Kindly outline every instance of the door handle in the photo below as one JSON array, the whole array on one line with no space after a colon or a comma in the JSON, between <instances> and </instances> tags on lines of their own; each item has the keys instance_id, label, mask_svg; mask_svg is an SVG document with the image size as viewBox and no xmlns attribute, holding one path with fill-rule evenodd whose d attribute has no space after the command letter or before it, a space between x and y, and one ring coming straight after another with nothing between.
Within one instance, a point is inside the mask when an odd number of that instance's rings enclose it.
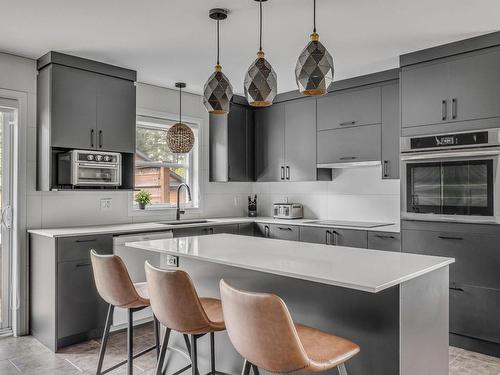
<instances>
[{"instance_id":1,"label":"door handle","mask_svg":"<svg viewBox=\"0 0 500 375\"><path fill-rule=\"evenodd\" d=\"M457 98L453 98L452 101L452 119L456 119L457 117Z\"/></svg>"},{"instance_id":2,"label":"door handle","mask_svg":"<svg viewBox=\"0 0 500 375\"><path fill-rule=\"evenodd\" d=\"M290 227L278 227L279 230L293 231L292 230Z\"/></svg>"},{"instance_id":3,"label":"door handle","mask_svg":"<svg viewBox=\"0 0 500 375\"><path fill-rule=\"evenodd\" d=\"M455 291L464 292L464 289L463 289L459 287L451 287L450 285L449 289Z\"/></svg>"},{"instance_id":4,"label":"door handle","mask_svg":"<svg viewBox=\"0 0 500 375\"><path fill-rule=\"evenodd\" d=\"M326 236L325 241L326 245L330 245L331 243L331 232L328 230L326 230Z\"/></svg>"},{"instance_id":5,"label":"door handle","mask_svg":"<svg viewBox=\"0 0 500 375\"><path fill-rule=\"evenodd\" d=\"M95 242L98 240L96 239L88 239L86 240L75 240L76 243L84 243Z\"/></svg>"},{"instance_id":6,"label":"door handle","mask_svg":"<svg viewBox=\"0 0 500 375\"><path fill-rule=\"evenodd\" d=\"M447 100L442 100L442 121L445 121L447 118Z\"/></svg>"},{"instance_id":7,"label":"door handle","mask_svg":"<svg viewBox=\"0 0 500 375\"><path fill-rule=\"evenodd\" d=\"M388 171L389 161L385 160L383 162L383 177L388 177Z\"/></svg>"},{"instance_id":8,"label":"door handle","mask_svg":"<svg viewBox=\"0 0 500 375\"><path fill-rule=\"evenodd\" d=\"M353 160L357 159L357 157L351 156L349 157L341 157L340 160Z\"/></svg>"},{"instance_id":9,"label":"door handle","mask_svg":"<svg viewBox=\"0 0 500 375\"><path fill-rule=\"evenodd\" d=\"M103 140L103 131L101 130L99 130L99 148L102 148Z\"/></svg>"},{"instance_id":10,"label":"door handle","mask_svg":"<svg viewBox=\"0 0 500 375\"><path fill-rule=\"evenodd\" d=\"M286 180L290 180L290 167L288 166L286 166Z\"/></svg>"},{"instance_id":11,"label":"door handle","mask_svg":"<svg viewBox=\"0 0 500 375\"><path fill-rule=\"evenodd\" d=\"M90 266L90 263L79 263L81 264L76 264L75 267L77 268L86 267Z\"/></svg>"},{"instance_id":12,"label":"door handle","mask_svg":"<svg viewBox=\"0 0 500 375\"><path fill-rule=\"evenodd\" d=\"M94 145L94 129L91 129L90 134L90 140L91 146L93 149Z\"/></svg>"},{"instance_id":13,"label":"door handle","mask_svg":"<svg viewBox=\"0 0 500 375\"><path fill-rule=\"evenodd\" d=\"M269 226L266 225L264 228L264 236L267 238L269 238Z\"/></svg>"},{"instance_id":14,"label":"door handle","mask_svg":"<svg viewBox=\"0 0 500 375\"><path fill-rule=\"evenodd\" d=\"M284 166L281 166L281 180L284 180L285 178L285 173Z\"/></svg>"},{"instance_id":15,"label":"door handle","mask_svg":"<svg viewBox=\"0 0 500 375\"><path fill-rule=\"evenodd\" d=\"M391 235L376 235L376 237L383 239L395 239L395 237Z\"/></svg>"},{"instance_id":16,"label":"door handle","mask_svg":"<svg viewBox=\"0 0 500 375\"><path fill-rule=\"evenodd\" d=\"M356 124L356 121L346 121L344 122L339 122L340 127L341 126L354 125Z\"/></svg>"},{"instance_id":17,"label":"door handle","mask_svg":"<svg viewBox=\"0 0 500 375\"><path fill-rule=\"evenodd\" d=\"M446 240L463 240L463 238L462 237L448 236L443 236L439 235L438 238Z\"/></svg>"},{"instance_id":18,"label":"door handle","mask_svg":"<svg viewBox=\"0 0 500 375\"><path fill-rule=\"evenodd\" d=\"M337 245L338 241L336 240L338 240L337 235L338 237L338 232L334 231L332 231L333 241L332 245Z\"/></svg>"}]
</instances>

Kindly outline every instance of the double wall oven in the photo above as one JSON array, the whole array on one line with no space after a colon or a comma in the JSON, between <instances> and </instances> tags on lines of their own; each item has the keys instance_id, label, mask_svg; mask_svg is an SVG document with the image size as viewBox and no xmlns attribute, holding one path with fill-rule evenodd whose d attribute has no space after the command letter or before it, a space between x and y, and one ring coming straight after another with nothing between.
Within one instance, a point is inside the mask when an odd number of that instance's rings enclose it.
<instances>
[{"instance_id":1,"label":"double wall oven","mask_svg":"<svg viewBox=\"0 0 500 375\"><path fill-rule=\"evenodd\" d=\"M453 215L459 217L481 216L483 217L500 215L500 166L499 162L500 150L500 129L488 129L484 130L431 135L406 137L401 138L402 182L402 205L403 217L422 214Z\"/></svg>"}]
</instances>

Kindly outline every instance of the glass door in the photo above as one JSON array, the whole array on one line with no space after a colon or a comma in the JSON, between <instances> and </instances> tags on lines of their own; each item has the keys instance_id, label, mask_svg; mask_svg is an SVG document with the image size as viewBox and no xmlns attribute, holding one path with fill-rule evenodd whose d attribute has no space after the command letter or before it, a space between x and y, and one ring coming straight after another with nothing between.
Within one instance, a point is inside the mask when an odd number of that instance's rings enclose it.
<instances>
[{"instance_id":1,"label":"glass door","mask_svg":"<svg viewBox=\"0 0 500 375\"><path fill-rule=\"evenodd\" d=\"M12 190L11 186L13 169L12 161L13 137L13 127L16 123L17 119L16 101L0 99L0 202L0 333L11 328L11 272L12 224L13 213L12 210Z\"/></svg>"}]
</instances>

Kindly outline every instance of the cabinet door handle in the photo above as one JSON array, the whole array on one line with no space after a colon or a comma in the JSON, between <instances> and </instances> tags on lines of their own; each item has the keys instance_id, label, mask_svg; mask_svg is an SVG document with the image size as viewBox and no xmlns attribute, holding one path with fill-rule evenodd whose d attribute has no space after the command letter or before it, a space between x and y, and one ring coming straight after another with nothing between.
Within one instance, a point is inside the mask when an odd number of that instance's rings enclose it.
<instances>
[{"instance_id":1,"label":"cabinet door handle","mask_svg":"<svg viewBox=\"0 0 500 375\"><path fill-rule=\"evenodd\" d=\"M75 267L77 268L86 267L90 266L90 263L78 263L80 264L76 264Z\"/></svg>"},{"instance_id":2,"label":"cabinet door handle","mask_svg":"<svg viewBox=\"0 0 500 375\"><path fill-rule=\"evenodd\" d=\"M290 180L290 167L288 166L286 166L286 180Z\"/></svg>"},{"instance_id":3,"label":"cabinet door handle","mask_svg":"<svg viewBox=\"0 0 500 375\"><path fill-rule=\"evenodd\" d=\"M351 156L349 157L341 157L340 160L353 160L357 159L357 157Z\"/></svg>"},{"instance_id":4,"label":"cabinet door handle","mask_svg":"<svg viewBox=\"0 0 500 375\"><path fill-rule=\"evenodd\" d=\"M383 239L395 239L395 237L391 235L376 235L376 237Z\"/></svg>"},{"instance_id":5,"label":"cabinet door handle","mask_svg":"<svg viewBox=\"0 0 500 375\"><path fill-rule=\"evenodd\" d=\"M210 234L213 234L214 233L214 229L213 228L209 228Z\"/></svg>"},{"instance_id":6,"label":"cabinet door handle","mask_svg":"<svg viewBox=\"0 0 500 375\"><path fill-rule=\"evenodd\" d=\"M346 121L344 122L340 122L339 124L340 126L355 125L356 123L356 121Z\"/></svg>"},{"instance_id":7,"label":"cabinet door handle","mask_svg":"<svg viewBox=\"0 0 500 375\"><path fill-rule=\"evenodd\" d=\"M331 243L331 232L328 230L326 230L326 236L325 241L326 245L330 245Z\"/></svg>"},{"instance_id":8,"label":"cabinet door handle","mask_svg":"<svg viewBox=\"0 0 500 375\"><path fill-rule=\"evenodd\" d=\"M84 243L95 242L98 240L94 238L94 239L77 240L74 241L77 243Z\"/></svg>"},{"instance_id":9,"label":"cabinet door handle","mask_svg":"<svg viewBox=\"0 0 500 375\"><path fill-rule=\"evenodd\" d=\"M461 237L449 236L445 236L439 235L438 238L445 240L463 240L463 238Z\"/></svg>"},{"instance_id":10,"label":"cabinet door handle","mask_svg":"<svg viewBox=\"0 0 500 375\"><path fill-rule=\"evenodd\" d=\"M332 245L337 245L338 241L338 237L336 237L340 234L334 230L330 233L332 233L333 241Z\"/></svg>"},{"instance_id":11,"label":"cabinet door handle","mask_svg":"<svg viewBox=\"0 0 500 375\"><path fill-rule=\"evenodd\" d=\"M457 117L457 98L453 98L452 101L452 119L456 119Z\"/></svg>"},{"instance_id":12,"label":"cabinet door handle","mask_svg":"<svg viewBox=\"0 0 500 375\"><path fill-rule=\"evenodd\" d=\"M284 180L285 176L285 173L284 166L281 166L281 180Z\"/></svg>"},{"instance_id":13,"label":"cabinet door handle","mask_svg":"<svg viewBox=\"0 0 500 375\"><path fill-rule=\"evenodd\" d=\"M101 130L99 130L99 148L102 148L103 140L103 131Z\"/></svg>"},{"instance_id":14,"label":"cabinet door handle","mask_svg":"<svg viewBox=\"0 0 500 375\"><path fill-rule=\"evenodd\" d=\"M442 100L442 121L445 121L447 118L447 100Z\"/></svg>"},{"instance_id":15,"label":"cabinet door handle","mask_svg":"<svg viewBox=\"0 0 500 375\"><path fill-rule=\"evenodd\" d=\"M464 289L463 289L459 287L449 287L449 289L455 291L464 292Z\"/></svg>"},{"instance_id":16,"label":"cabinet door handle","mask_svg":"<svg viewBox=\"0 0 500 375\"><path fill-rule=\"evenodd\" d=\"M269 236L269 226L266 225L264 228L264 235L267 239Z\"/></svg>"},{"instance_id":17,"label":"cabinet door handle","mask_svg":"<svg viewBox=\"0 0 500 375\"><path fill-rule=\"evenodd\" d=\"M288 227L278 227L279 230L290 231L292 231L292 228Z\"/></svg>"},{"instance_id":18,"label":"cabinet door handle","mask_svg":"<svg viewBox=\"0 0 500 375\"><path fill-rule=\"evenodd\" d=\"M383 177L388 177L388 171L389 161L385 160L383 162Z\"/></svg>"},{"instance_id":19,"label":"cabinet door handle","mask_svg":"<svg viewBox=\"0 0 500 375\"><path fill-rule=\"evenodd\" d=\"M91 129L90 134L90 140L91 146L93 149L94 145L94 129Z\"/></svg>"}]
</instances>

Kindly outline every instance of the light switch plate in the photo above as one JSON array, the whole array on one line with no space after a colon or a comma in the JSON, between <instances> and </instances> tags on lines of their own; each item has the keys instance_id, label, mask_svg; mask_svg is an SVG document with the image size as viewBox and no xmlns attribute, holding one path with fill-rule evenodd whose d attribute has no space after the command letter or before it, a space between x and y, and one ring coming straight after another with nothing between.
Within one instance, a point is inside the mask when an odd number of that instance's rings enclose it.
<instances>
[{"instance_id":1,"label":"light switch plate","mask_svg":"<svg viewBox=\"0 0 500 375\"><path fill-rule=\"evenodd\" d=\"M179 265L179 260L178 256L171 255L167 254L166 260L167 262L167 266L174 267L178 267Z\"/></svg>"},{"instance_id":2,"label":"light switch plate","mask_svg":"<svg viewBox=\"0 0 500 375\"><path fill-rule=\"evenodd\" d=\"M112 208L112 198L103 198L101 199L100 200L100 210L103 211L111 210Z\"/></svg>"}]
</instances>

